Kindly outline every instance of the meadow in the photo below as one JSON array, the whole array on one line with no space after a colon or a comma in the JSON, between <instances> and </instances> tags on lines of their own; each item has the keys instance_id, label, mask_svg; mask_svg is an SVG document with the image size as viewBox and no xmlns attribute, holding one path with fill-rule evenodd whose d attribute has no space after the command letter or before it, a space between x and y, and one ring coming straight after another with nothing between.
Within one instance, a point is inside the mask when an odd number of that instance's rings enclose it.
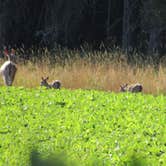
<instances>
[{"instance_id":1,"label":"meadow","mask_svg":"<svg viewBox=\"0 0 166 166\"><path fill-rule=\"evenodd\" d=\"M59 90L47 89L39 87L35 88L13 87L0 87L0 165L7 166L35 166L42 165L55 166L57 161L54 157L49 161L48 159L50 156L60 156L62 163L56 165L92 165L133 166L137 165L142 166L144 165L149 166L165 165L166 161L166 124L166 96L162 95L154 96L141 93L137 94L127 93L115 93L92 90L81 90L83 89L71 90L63 89Z\"/></svg>"},{"instance_id":2,"label":"meadow","mask_svg":"<svg viewBox=\"0 0 166 166\"><path fill-rule=\"evenodd\" d=\"M62 87L69 89L93 89L107 91L118 92L121 84L129 83L135 83L140 82L143 86L143 92L147 94L166 94L166 58L161 59L159 63L156 68L156 64L155 60L143 60L136 54L130 57L130 62L128 62L128 57L123 53L119 51L112 52L106 51L89 51L85 50L80 51L76 50L59 50L54 53L52 53L47 50L43 51L38 51L36 54L32 49L30 54L33 58L27 60L19 58L21 56L27 53L19 53L19 50L16 54L18 58L17 64L18 70L13 86L17 87L21 86L29 88L34 88L39 86L42 76L49 76L49 81L57 79L62 81ZM0 65L6 60L1 58ZM0 85L4 84L1 78L0 80Z\"/></svg>"},{"instance_id":3,"label":"meadow","mask_svg":"<svg viewBox=\"0 0 166 166\"><path fill-rule=\"evenodd\" d=\"M80 52L76 50L71 52L67 51L60 51L53 55L46 51L41 54L34 54L34 58L27 60L18 58L17 64L18 70L14 82L13 87L4 87L2 79L0 81L0 165L5 166L32 166L79 165L83 166L88 165L137 166L148 166L165 165L166 161L166 133L165 135L166 127L166 69L164 60L159 63L157 67L152 63L148 63L133 59L133 63L129 63L125 55L117 52ZM39 87L40 81L42 76L49 76L50 82L56 78L62 81L62 90L47 89ZM119 93L119 88L121 84L128 83L136 83L137 81L143 85L143 92L138 94L126 93ZM6 60L1 58L0 62L1 64ZM16 55L19 57L19 50Z\"/></svg>"}]
</instances>

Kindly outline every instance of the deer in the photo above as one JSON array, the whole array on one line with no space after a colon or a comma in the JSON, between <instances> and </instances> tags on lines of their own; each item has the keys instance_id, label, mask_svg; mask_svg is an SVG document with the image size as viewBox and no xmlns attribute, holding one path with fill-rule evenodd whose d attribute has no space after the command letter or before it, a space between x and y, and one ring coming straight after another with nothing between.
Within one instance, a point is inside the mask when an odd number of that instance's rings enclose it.
<instances>
[{"instance_id":1,"label":"deer","mask_svg":"<svg viewBox=\"0 0 166 166\"><path fill-rule=\"evenodd\" d=\"M135 83L137 84L133 84L129 85L128 84L122 85L120 85L120 92L130 92L135 93L142 92L143 88L143 86L139 83Z\"/></svg>"},{"instance_id":2,"label":"deer","mask_svg":"<svg viewBox=\"0 0 166 166\"><path fill-rule=\"evenodd\" d=\"M40 86L44 86L48 88L48 89L52 88L56 89L60 89L61 87L61 81L57 80L55 80L51 83L49 83L47 82L49 78L48 75L46 78L42 77L41 78Z\"/></svg>"},{"instance_id":3,"label":"deer","mask_svg":"<svg viewBox=\"0 0 166 166\"><path fill-rule=\"evenodd\" d=\"M8 59L0 68L0 72L2 76L4 83L7 86L12 86L13 81L14 81L17 70L17 67L15 61L15 50L13 49L12 48L10 54L6 48L3 53L4 53L4 54Z\"/></svg>"}]
</instances>

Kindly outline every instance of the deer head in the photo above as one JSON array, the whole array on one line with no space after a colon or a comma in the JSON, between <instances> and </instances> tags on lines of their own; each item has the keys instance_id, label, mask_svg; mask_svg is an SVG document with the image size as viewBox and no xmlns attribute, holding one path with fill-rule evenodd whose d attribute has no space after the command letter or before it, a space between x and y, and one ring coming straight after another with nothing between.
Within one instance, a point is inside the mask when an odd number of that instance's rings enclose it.
<instances>
[{"instance_id":1,"label":"deer head","mask_svg":"<svg viewBox=\"0 0 166 166\"><path fill-rule=\"evenodd\" d=\"M42 77L41 78L40 86L44 86L49 87L50 86L48 82L47 82L49 78L48 75L46 78Z\"/></svg>"},{"instance_id":2,"label":"deer head","mask_svg":"<svg viewBox=\"0 0 166 166\"><path fill-rule=\"evenodd\" d=\"M120 92L126 92L127 90L128 83L127 85L127 83L123 85L120 85Z\"/></svg>"},{"instance_id":3,"label":"deer head","mask_svg":"<svg viewBox=\"0 0 166 166\"><path fill-rule=\"evenodd\" d=\"M15 51L12 47L10 54L9 52L6 47L5 49L4 47L4 52L3 50L4 55L8 58L9 61L14 61L15 63Z\"/></svg>"}]
</instances>

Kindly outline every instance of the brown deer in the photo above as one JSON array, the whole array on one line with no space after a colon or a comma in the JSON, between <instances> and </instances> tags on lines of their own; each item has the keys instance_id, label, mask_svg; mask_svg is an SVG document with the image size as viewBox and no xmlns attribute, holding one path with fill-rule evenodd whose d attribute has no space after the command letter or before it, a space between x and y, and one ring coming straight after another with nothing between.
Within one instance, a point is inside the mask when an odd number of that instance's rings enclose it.
<instances>
[{"instance_id":1,"label":"brown deer","mask_svg":"<svg viewBox=\"0 0 166 166\"><path fill-rule=\"evenodd\" d=\"M132 84L130 85L126 84L124 85L120 85L120 92L126 92L129 91L127 92L137 93L138 92L142 92L143 88L143 86L141 84L137 83L136 84Z\"/></svg>"},{"instance_id":2,"label":"brown deer","mask_svg":"<svg viewBox=\"0 0 166 166\"><path fill-rule=\"evenodd\" d=\"M43 78L42 76L41 80L42 79L40 83L40 86L44 86L48 88L60 89L61 87L61 82L58 80L53 81L52 83L48 83L47 80L48 82L49 77Z\"/></svg>"},{"instance_id":3,"label":"brown deer","mask_svg":"<svg viewBox=\"0 0 166 166\"><path fill-rule=\"evenodd\" d=\"M7 49L4 50L4 54L8 59L8 61L4 62L5 63L1 66L0 71L1 75L2 73L2 77L6 86L12 86L12 84L14 80L17 69L15 62L15 50L13 49L11 49L11 51L10 55Z\"/></svg>"}]
</instances>

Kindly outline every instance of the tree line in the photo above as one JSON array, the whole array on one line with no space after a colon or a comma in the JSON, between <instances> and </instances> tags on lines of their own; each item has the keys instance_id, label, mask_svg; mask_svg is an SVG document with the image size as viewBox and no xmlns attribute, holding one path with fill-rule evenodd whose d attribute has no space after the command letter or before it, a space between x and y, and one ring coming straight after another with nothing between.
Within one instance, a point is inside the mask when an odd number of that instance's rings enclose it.
<instances>
[{"instance_id":1,"label":"tree line","mask_svg":"<svg viewBox=\"0 0 166 166\"><path fill-rule=\"evenodd\" d=\"M83 45L88 44L94 49L98 49L101 43L107 48L120 48L128 53L134 51L141 52L147 54L154 54L156 53L162 56L166 53L166 0L89 0L16 0L0 0L0 46L9 45L19 47L23 46L27 48L32 46L53 48L59 46L71 48L78 48Z\"/></svg>"}]
</instances>

